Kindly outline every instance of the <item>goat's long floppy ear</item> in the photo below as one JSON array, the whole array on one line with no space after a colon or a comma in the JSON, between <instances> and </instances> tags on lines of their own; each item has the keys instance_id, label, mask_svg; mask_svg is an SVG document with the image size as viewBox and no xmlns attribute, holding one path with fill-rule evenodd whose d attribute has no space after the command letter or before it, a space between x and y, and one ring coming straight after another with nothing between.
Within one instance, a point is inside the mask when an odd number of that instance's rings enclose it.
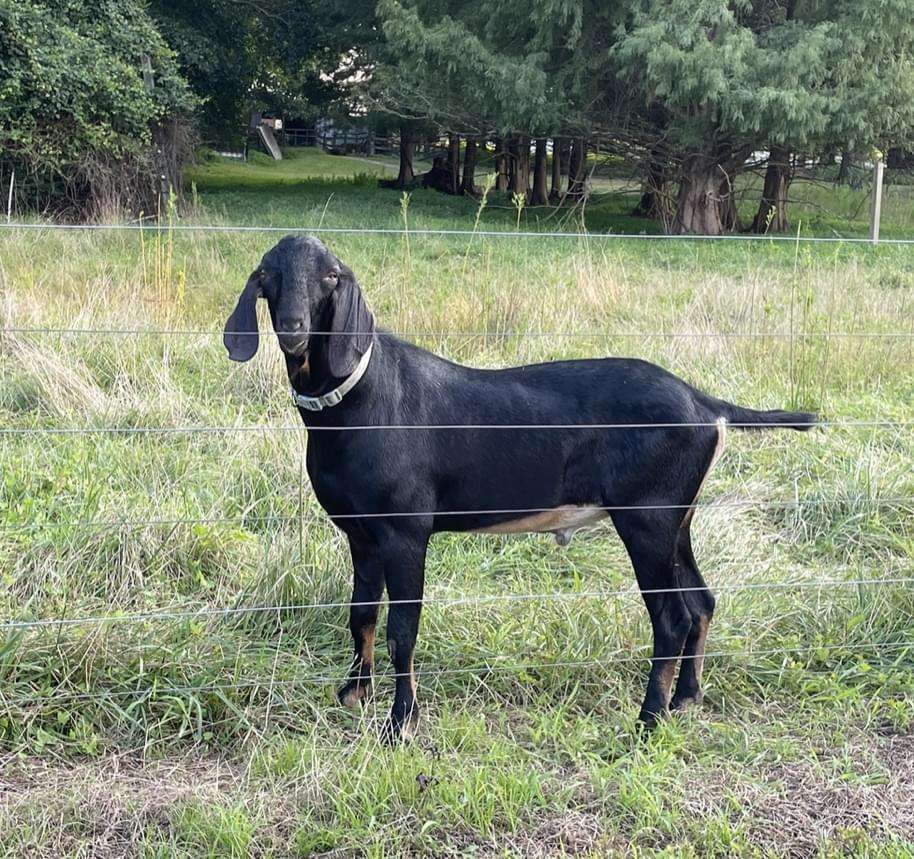
<instances>
[{"instance_id":1,"label":"goat's long floppy ear","mask_svg":"<svg viewBox=\"0 0 914 859\"><path fill-rule=\"evenodd\" d=\"M358 284L352 271L345 266L341 266L340 280L332 295L333 314L328 354L330 370L335 377L347 376L353 372L361 358L369 348L374 330L374 319L364 300Z\"/></svg>"},{"instance_id":2,"label":"goat's long floppy ear","mask_svg":"<svg viewBox=\"0 0 914 859\"><path fill-rule=\"evenodd\" d=\"M257 269L249 278L239 298L234 310L227 320L224 331L223 341L231 360L241 362L250 360L259 348L259 335L256 308L256 302L261 292L260 284L261 272Z\"/></svg>"}]
</instances>

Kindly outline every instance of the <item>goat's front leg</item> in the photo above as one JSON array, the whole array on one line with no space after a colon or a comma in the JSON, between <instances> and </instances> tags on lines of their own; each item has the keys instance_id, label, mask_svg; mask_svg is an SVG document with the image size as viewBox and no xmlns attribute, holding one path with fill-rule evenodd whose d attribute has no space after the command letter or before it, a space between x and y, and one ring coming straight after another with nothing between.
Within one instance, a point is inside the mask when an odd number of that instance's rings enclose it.
<instances>
[{"instance_id":1,"label":"goat's front leg","mask_svg":"<svg viewBox=\"0 0 914 859\"><path fill-rule=\"evenodd\" d=\"M361 545L350 541L354 573L354 580L350 613L350 626L354 647L354 656L348 681L338 692L340 703L354 710L371 695L372 688L373 659L379 603L384 587L384 566L369 552L362 551Z\"/></svg>"},{"instance_id":2,"label":"goat's front leg","mask_svg":"<svg viewBox=\"0 0 914 859\"><path fill-rule=\"evenodd\" d=\"M411 740L418 725L419 711L416 696L417 689L414 659L424 586L424 567L428 537L424 535L405 535L398 542L396 556L390 557L385 569L388 596L390 601L387 625L387 644L396 677L394 702L384 730L387 741Z\"/></svg>"}]
</instances>

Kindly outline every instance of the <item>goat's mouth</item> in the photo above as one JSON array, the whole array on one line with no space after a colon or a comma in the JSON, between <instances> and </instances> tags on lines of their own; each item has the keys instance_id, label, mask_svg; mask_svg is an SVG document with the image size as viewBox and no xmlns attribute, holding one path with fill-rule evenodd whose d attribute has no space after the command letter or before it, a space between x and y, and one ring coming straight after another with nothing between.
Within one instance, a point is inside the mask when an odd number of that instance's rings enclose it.
<instances>
[{"instance_id":1,"label":"goat's mouth","mask_svg":"<svg viewBox=\"0 0 914 859\"><path fill-rule=\"evenodd\" d=\"M306 357L309 349L309 339L308 335L301 332L277 332L277 336L280 347L283 352L291 357L299 358Z\"/></svg>"}]
</instances>

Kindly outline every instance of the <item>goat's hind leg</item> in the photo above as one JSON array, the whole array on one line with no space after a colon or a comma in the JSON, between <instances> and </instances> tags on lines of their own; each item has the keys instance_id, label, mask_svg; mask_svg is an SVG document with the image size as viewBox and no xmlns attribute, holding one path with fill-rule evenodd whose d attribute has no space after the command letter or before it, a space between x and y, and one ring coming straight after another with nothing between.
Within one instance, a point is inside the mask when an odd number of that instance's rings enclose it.
<instances>
[{"instance_id":1,"label":"goat's hind leg","mask_svg":"<svg viewBox=\"0 0 914 859\"><path fill-rule=\"evenodd\" d=\"M678 524L668 510L621 511L613 515L614 524L629 554L649 614L653 632L653 650L646 694L638 718L649 727L668 714L672 685L678 663L692 626L691 614L675 580L676 533Z\"/></svg>"},{"instance_id":2,"label":"goat's hind leg","mask_svg":"<svg viewBox=\"0 0 914 859\"><path fill-rule=\"evenodd\" d=\"M670 705L672 710L681 710L701 703L703 696L701 685L706 637L715 607L715 600L700 573L692 551L689 525L679 529L677 544L676 577L691 617L691 627L685 642L676 690Z\"/></svg>"}]
</instances>

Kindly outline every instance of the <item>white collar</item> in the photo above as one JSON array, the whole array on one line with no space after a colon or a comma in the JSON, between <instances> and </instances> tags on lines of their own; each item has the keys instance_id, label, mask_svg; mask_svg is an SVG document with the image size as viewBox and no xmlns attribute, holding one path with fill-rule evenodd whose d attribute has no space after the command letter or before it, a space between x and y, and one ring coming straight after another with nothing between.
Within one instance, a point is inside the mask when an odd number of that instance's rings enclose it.
<instances>
[{"instance_id":1,"label":"white collar","mask_svg":"<svg viewBox=\"0 0 914 859\"><path fill-rule=\"evenodd\" d=\"M320 411L327 407L336 406L342 401L346 394L350 392L361 379L367 369L371 357L373 343L370 343L366 351L361 358L353 373L344 380L341 385L325 394L317 397L310 397L297 393L293 388L292 393L293 402L300 408L311 411Z\"/></svg>"}]
</instances>

